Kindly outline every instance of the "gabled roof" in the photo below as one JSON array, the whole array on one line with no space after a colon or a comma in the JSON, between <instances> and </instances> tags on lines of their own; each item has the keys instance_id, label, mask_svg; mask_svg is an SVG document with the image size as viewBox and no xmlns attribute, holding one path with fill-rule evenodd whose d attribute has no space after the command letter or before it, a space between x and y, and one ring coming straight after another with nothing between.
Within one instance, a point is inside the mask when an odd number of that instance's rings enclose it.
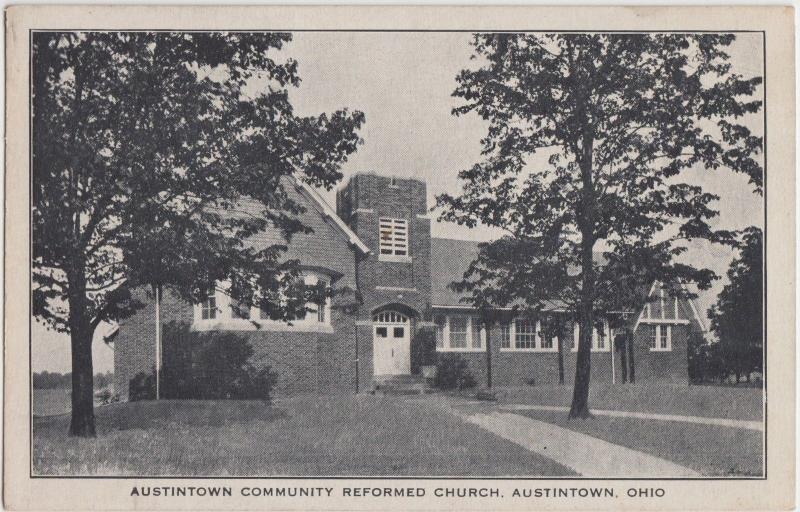
<instances>
[{"instance_id":1,"label":"gabled roof","mask_svg":"<svg viewBox=\"0 0 800 512\"><path fill-rule=\"evenodd\" d=\"M431 237L431 303L435 306L466 306L460 300L465 294L457 293L449 288L450 283L463 280L463 275L471 263L479 255L478 242L473 241Z\"/></svg>"},{"instance_id":2,"label":"gabled roof","mask_svg":"<svg viewBox=\"0 0 800 512\"><path fill-rule=\"evenodd\" d=\"M365 254L370 252L368 247L344 221L337 215L335 211L322 197L315 189L308 184L294 176L291 176L291 179L298 188L304 192L306 196L310 197L319 208L321 212L325 217L330 218L341 232L347 237L349 242L355 246Z\"/></svg>"},{"instance_id":3,"label":"gabled roof","mask_svg":"<svg viewBox=\"0 0 800 512\"><path fill-rule=\"evenodd\" d=\"M464 273L479 254L479 242L464 240L440 238L431 238L431 304L435 307L462 308L470 308L469 304L460 300L469 294L456 292L449 288L449 284L462 280ZM689 306L703 332L707 332L706 322L693 299L688 299ZM545 310L563 310L566 306L563 301L557 300L545 301ZM595 253L595 260L599 262L605 261L605 257L600 253ZM651 295L656 283L653 283L647 296ZM688 291L697 293L697 289L690 289Z\"/></svg>"},{"instance_id":4,"label":"gabled roof","mask_svg":"<svg viewBox=\"0 0 800 512\"><path fill-rule=\"evenodd\" d=\"M449 288L450 283L462 280L464 273L479 254L479 242L465 240L441 238L431 238L431 289L432 297L431 302L433 306L460 307L468 307L468 303L461 302L462 298L467 297L468 293L457 293ZM543 301L545 310L562 310L567 307L563 300L556 299ZM605 258L602 253L596 252L594 256L596 262L604 262Z\"/></svg>"}]
</instances>

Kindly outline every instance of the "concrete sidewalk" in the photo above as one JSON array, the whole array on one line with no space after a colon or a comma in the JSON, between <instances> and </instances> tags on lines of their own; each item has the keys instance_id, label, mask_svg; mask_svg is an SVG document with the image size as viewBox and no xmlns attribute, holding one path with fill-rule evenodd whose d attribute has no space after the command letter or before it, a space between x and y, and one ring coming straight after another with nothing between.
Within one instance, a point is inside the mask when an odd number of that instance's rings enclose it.
<instances>
[{"instance_id":1,"label":"concrete sidewalk","mask_svg":"<svg viewBox=\"0 0 800 512\"><path fill-rule=\"evenodd\" d=\"M464 420L535 453L542 455L572 469L583 476L592 477L639 478L658 477L703 477L701 473L666 460L551 424L535 420L521 415L501 412L473 413L451 409L452 412Z\"/></svg>"},{"instance_id":2,"label":"concrete sidewalk","mask_svg":"<svg viewBox=\"0 0 800 512\"><path fill-rule=\"evenodd\" d=\"M763 422L759 421L741 420L707 417L650 413L621 411L597 409L591 408L591 414L599 416L605 416L623 418L630 418L652 420L681 422L705 425L721 426L725 427L746 429L763 432ZM508 411L524 411L569 412L569 407L536 405L513 405L500 405L499 408Z\"/></svg>"}]
</instances>

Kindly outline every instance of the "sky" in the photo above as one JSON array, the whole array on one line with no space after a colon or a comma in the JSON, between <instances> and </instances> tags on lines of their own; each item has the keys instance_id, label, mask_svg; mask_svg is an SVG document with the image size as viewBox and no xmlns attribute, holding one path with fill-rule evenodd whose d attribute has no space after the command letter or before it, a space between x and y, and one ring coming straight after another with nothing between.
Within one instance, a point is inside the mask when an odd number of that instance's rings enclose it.
<instances>
[{"instance_id":1,"label":"sky","mask_svg":"<svg viewBox=\"0 0 800 512\"><path fill-rule=\"evenodd\" d=\"M470 33L440 33L298 32L282 52L299 61L300 88L289 91L298 115L313 115L345 108L365 112L366 122L360 133L365 142L343 167L344 182L356 171L371 171L382 174L418 178L427 182L429 205L433 205L435 196L444 192L456 194L461 190L456 173L480 161L480 141L487 126L477 115L451 116L451 109L462 101L451 96L456 86L455 77L462 68L476 65L471 60ZM724 170L712 172L699 170L688 173L686 180L720 196L717 227L731 229L763 224L762 198L753 193L744 176ZM70 363L68 337L47 331L36 322L33 327L32 354L34 371L69 371ZM741 34L730 50L734 71L745 76L762 74L761 34ZM700 260L722 276L733 256L732 251L696 242L686 257ZM450 224L435 222L432 226L432 236L487 241L497 233L485 228L470 229ZM94 348L95 371L113 370L113 351L96 337ZM725 283L719 280L712 289L699 298L700 309L705 310ZM762 116L748 117L747 124L755 134L763 134ZM335 191L321 192L331 205L335 205Z\"/></svg>"}]
</instances>

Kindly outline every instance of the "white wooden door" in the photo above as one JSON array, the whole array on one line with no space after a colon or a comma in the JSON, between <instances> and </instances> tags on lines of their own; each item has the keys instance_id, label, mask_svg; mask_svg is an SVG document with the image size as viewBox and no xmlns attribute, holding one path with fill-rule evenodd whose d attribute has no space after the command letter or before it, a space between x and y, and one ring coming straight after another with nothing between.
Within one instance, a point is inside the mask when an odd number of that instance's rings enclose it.
<instances>
[{"instance_id":1,"label":"white wooden door","mask_svg":"<svg viewBox=\"0 0 800 512\"><path fill-rule=\"evenodd\" d=\"M374 375L399 375L410 374L410 322L406 316L392 311L386 311L376 314L373 318L373 349Z\"/></svg>"}]
</instances>

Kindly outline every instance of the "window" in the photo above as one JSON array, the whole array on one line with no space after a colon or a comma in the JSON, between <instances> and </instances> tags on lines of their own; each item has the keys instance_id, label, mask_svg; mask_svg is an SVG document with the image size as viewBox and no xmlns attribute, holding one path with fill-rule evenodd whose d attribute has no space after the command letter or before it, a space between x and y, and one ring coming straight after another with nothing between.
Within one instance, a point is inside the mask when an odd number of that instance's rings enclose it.
<instances>
[{"instance_id":1,"label":"window","mask_svg":"<svg viewBox=\"0 0 800 512\"><path fill-rule=\"evenodd\" d=\"M558 338L554 336L546 340L542 337L541 322L525 319L516 319L511 324L501 325L501 349L508 351L557 351L558 347ZM513 339L513 346L511 342Z\"/></svg>"},{"instance_id":2,"label":"window","mask_svg":"<svg viewBox=\"0 0 800 512\"><path fill-rule=\"evenodd\" d=\"M472 348L479 349L483 347L482 339L482 335L483 335L479 319L476 317L472 317L471 334Z\"/></svg>"},{"instance_id":3,"label":"window","mask_svg":"<svg viewBox=\"0 0 800 512\"><path fill-rule=\"evenodd\" d=\"M606 352L610 350L610 335L607 321L604 320L602 329L600 333L596 328L592 328L591 351L596 352ZM580 339L580 329L579 322L575 321L573 324L573 344L572 351L577 353Z\"/></svg>"},{"instance_id":4,"label":"window","mask_svg":"<svg viewBox=\"0 0 800 512\"><path fill-rule=\"evenodd\" d=\"M674 298L674 317L676 320L680 319L679 304L678 298L676 295Z\"/></svg>"},{"instance_id":5,"label":"window","mask_svg":"<svg viewBox=\"0 0 800 512\"><path fill-rule=\"evenodd\" d=\"M449 342L450 348L467 348L468 324L468 317L462 316L451 316L449 319Z\"/></svg>"},{"instance_id":6,"label":"window","mask_svg":"<svg viewBox=\"0 0 800 512\"><path fill-rule=\"evenodd\" d=\"M403 219L383 218L379 218L380 234L380 255L391 256L399 256L408 257L408 228L407 221Z\"/></svg>"},{"instance_id":7,"label":"window","mask_svg":"<svg viewBox=\"0 0 800 512\"><path fill-rule=\"evenodd\" d=\"M250 319L250 307L242 302L231 303L231 318L238 319Z\"/></svg>"},{"instance_id":8,"label":"window","mask_svg":"<svg viewBox=\"0 0 800 512\"><path fill-rule=\"evenodd\" d=\"M311 313L310 318L314 318L316 322L324 324L327 323L329 305L329 300L326 296L325 302L321 304L311 302L306 305L306 307ZM315 275L309 275L304 277L305 284L311 286L316 286L320 284L324 285L327 290L328 282L325 278ZM304 314L302 318L309 319Z\"/></svg>"},{"instance_id":9,"label":"window","mask_svg":"<svg viewBox=\"0 0 800 512\"><path fill-rule=\"evenodd\" d=\"M554 341L555 339L557 343L557 338L545 338L541 336L541 331L539 335L540 337L541 349L546 350L551 350L555 348Z\"/></svg>"},{"instance_id":10,"label":"window","mask_svg":"<svg viewBox=\"0 0 800 512\"><path fill-rule=\"evenodd\" d=\"M434 320L436 327L436 345L437 349L443 349L444 347L445 330L446 324L446 317L442 316L436 316Z\"/></svg>"},{"instance_id":11,"label":"window","mask_svg":"<svg viewBox=\"0 0 800 512\"><path fill-rule=\"evenodd\" d=\"M650 346L650 351L671 351L671 334L672 325L661 325L657 324L655 325L648 325L649 330Z\"/></svg>"},{"instance_id":12,"label":"window","mask_svg":"<svg viewBox=\"0 0 800 512\"><path fill-rule=\"evenodd\" d=\"M434 318L437 336L436 335L437 350L442 351L479 351L485 348L485 330L481 328L479 318L463 315L439 315Z\"/></svg>"},{"instance_id":13,"label":"window","mask_svg":"<svg viewBox=\"0 0 800 512\"><path fill-rule=\"evenodd\" d=\"M395 338L403 338L404 336L404 328L402 327L395 327L393 330L393 334Z\"/></svg>"},{"instance_id":14,"label":"window","mask_svg":"<svg viewBox=\"0 0 800 512\"><path fill-rule=\"evenodd\" d=\"M595 327L592 331L592 351L603 352L609 351L611 346L609 338L610 337L609 330L609 326L607 321L603 319L600 331Z\"/></svg>"},{"instance_id":15,"label":"window","mask_svg":"<svg viewBox=\"0 0 800 512\"><path fill-rule=\"evenodd\" d=\"M384 326L385 327L377 327L376 330L376 334L378 337L385 338L388 336L388 328Z\"/></svg>"},{"instance_id":16,"label":"window","mask_svg":"<svg viewBox=\"0 0 800 512\"><path fill-rule=\"evenodd\" d=\"M664 289L662 287L659 291L660 305L660 310L661 318L664 319L666 315L665 314L666 305Z\"/></svg>"},{"instance_id":17,"label":"window","mask_svg":"<svg viewBox=\"0 0 800 512\"><path fill-rule=\"evenodd\" d=\"M408 323L408 318L401 314L394 311L386 311L375 314L373 317L373 323L387 323L391 324L400 323Z\"/></svg>"},{"instance_id":18,"label":"window","mask_svg":"<svg viewBox=\"0 0 800 512\"><path fill-rule=\"evenodd\" d=\"M605 332L596 330L598 328L593 328L593 350L601 351L604 350L606 345Z\"/></svg>"},{"instance_id":19,"label":"window","mask_svg":"<svg viewBox=\"0 0 800 512\"><path fill-rule=\"evenodd\" d=\"M290 322L270 319L270 312L268 308L263 309L258 306L258 299L252 300L256 305L251 307L250 301L237 301L227 291L231 285L226 282L217 283L216 289L210 292L204 300L194 306L195 329L204 330L212 329L233 330L242 330L315 331L330 329L330 301L327 297L323 304L310 303L306 304L306 312L298 314L296 319ZM327 287L329 283L328 279L322 275L314 272L309 272L302 275L305 285L314 285L323 284ZM274 302L279 303L282 297L274 297Z\"/></svg>"},{"instance_id":20,"label":"window","mask_svg":"<svg viewBox=\"0 0 800 512\"><path fill-rule=\"evenodd\" d=\"M580 338L580 331L579 324L577 321L573 322L573 345L572 350L573 352L577 352L578 350Z\"/></svg>"},{"instance_id":21,"label":"window","mask_svg":"<svg viewBox=\"0 0 800 512\"><path fill-rule=\"evenodd\" d=\"M211 289L207 294L206 298L201 304L201 318L204 320L216 319L217 315L216 293L216 289Z\"/></svg>"},{"instance_id":22,"label":"window","mask_svg":"<svg viewBox=\"0 0 800 512\"><path fill-rule=\"evenodd\" d=\"M511 336L511 324L501 324L500 329L500 348L507 349L511 348L511 342L510 344Z\"/></svg>"},{"instance_id":23,"label":"window","mask_svg":"<svg viewBox=\"0 0 800 512\"><path fill-rule=\"evenodd\" d=\"M536 337L535 324L532 322L524 320L515 320L515 349L536 349Z\"/></svg>"}]
</instances>

